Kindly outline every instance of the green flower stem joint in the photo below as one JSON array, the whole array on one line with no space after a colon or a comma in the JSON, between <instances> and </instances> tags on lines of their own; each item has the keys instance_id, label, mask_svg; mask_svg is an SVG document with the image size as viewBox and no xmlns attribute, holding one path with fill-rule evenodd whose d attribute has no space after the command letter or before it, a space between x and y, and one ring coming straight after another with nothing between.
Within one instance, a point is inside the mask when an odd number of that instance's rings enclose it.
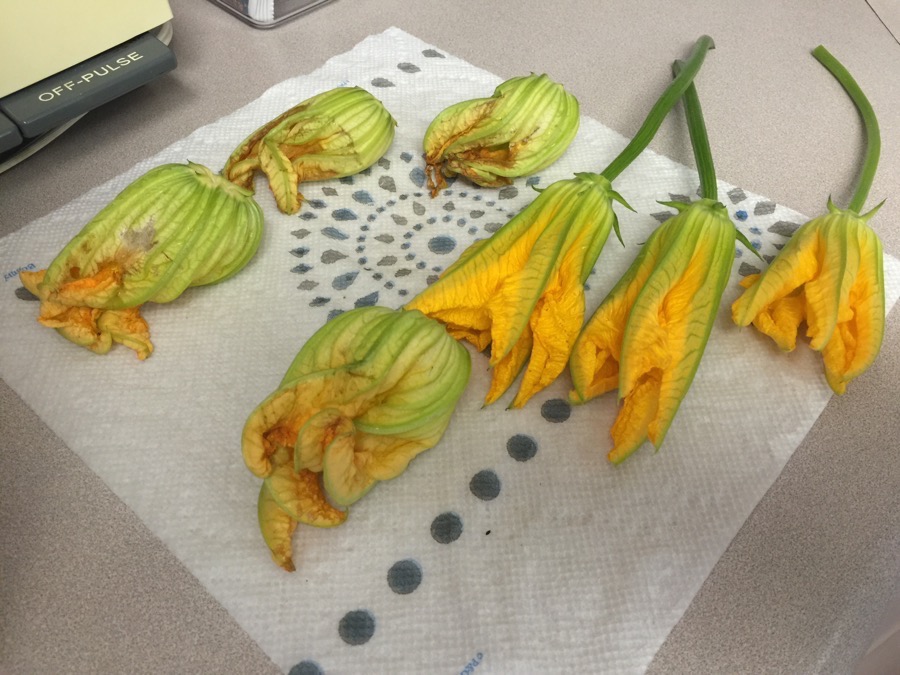
<instances>
[{"instance_id":1,"label":"green flower stem joint","mask_svg":"<svg viewBox=\"0 0 900 675\"><path fill-rule=\"evenodd\" d=\"M734 262L736 240L753 249L733 224L724 205L718 202L714 167L695 84L691 83L684 94L690 137L700 178L702 199L692 203L664 202L679 211L653 232L628 270L606 297L577 338L569 364L573 382L572 403L583 403L617 387L620 407L611 431L614 446L608 455L611 462L620 463L649 439L658 450L691 384L703 354ZM683 74L683 66L677 61L672 71Z\"/></svg>"},{"instance_id":2,"label":"green flower stem joint","mask_svg":"<svg viewBox=\"0 0 900 675\"><path fill-rule=\"evenodd\" d=\"M375 306L353 309L329 321L306 342L290 366L279 387L254 410L245 424L242 443L245 465L263 481L258 502L259 527L277 565L293 572L292 538L298 522L327 528L344 522L348 513L341 508L355 503L377 483L399 476L415 456L439 443L471 374L469 351L449 336L442 325L417 311L393 310Z\"/></svg>"},{"instance_id":3,"label":"green flower stem joint","mask_svg":"<svg viewBox=\"0 0 900 675\"><path fill-rule=\"evenodd\" d=\"M133 349L142 360L152 353L149 328L139 309L145 302L166 303L176 299L189 287L218 283L235 274L246 265L258 248L263 226L262 212L249 191L234 185L203 166L189 162L185 164L166 164L150 170L125 188L68 243L46 270L20 273L24 286L41 300L39 323L54 328L64 337L99 354L107 353L116 341Z\"/></svg>"},{"instance_id":4,"label":"green flower stem joint","mask_svg":"<svg viewBox=\"0 0 900 675\"><path fill-rule=\"evenodd\" d=\"M230 181L252 192L255 172L261 171L266 175L278 207L283 213L294 214L301 208L302 196L298 191L299 183L354 175L373 165L387 150L393 141L396 122L380 101L368 92L358 87L339 87L324 92L302 102L256 130L234 150L222 172Z\"/></svg>"},{"instance_id":5,"label":"green flower stem joint","mask_svg":"<svg viewBox=\"0 0 900 675\"><path fill-rule=\"evenodd\" d=\"M849 95L863 118L867 141L867 148L858 185L846 209L837 208L828 198L828 213L813 219L799 228L763 273L746 277L742 283L746 289L732 306L732 318L740 326L754 325L760 332L771 337L783 351L792 351L796 345L800 324L806 322L810 348L822 352L826 381L836 394L845 394L847 384L867 370L878 356L884 336L885 304L882 244L868 223L882 204L863 214L863 209L876 172L880 154L880 132L874 110L854 78L822 45L811 52L840 83Z\"/></svg>"},{"instance_id":6,"label":"green flower stem joint","mask_svg":"<svg viewBox=\"0 0 900 675\"><path fill-rule=\"evenodd\" d=\"M584 284L613 229L621 240L613 201L630 208L612 186L612 181L634 161L650 142L669 111L687 90L713 43L706 35L697 41L681 73L668 85L634 138L601 173L578 173L574 178L558 181L541 190L537 198L491 237L473 244L433 283L407 305L443 322L454 337L469 341L481 350L491 347L492 383L484 401L489 404L501 397L524 369L522 382L511 407L520 407L563 372L584 320Z\"/></svg>"},{"instance_id":7,"label":"green flower stem joint","mask_svg":"<svg viewBox=\"0 0 900 675\"><path fill-rule=\"evenodd\" d=\"M426 131L423 142L425 154L427 183L433 197L447 185L445 176L462 175L479 186L498 187L511 184L513 178L530 175L555 162L566 150L576 135L580 122L578 101L575 97L545 75L532 75L513 78L499 85L491 97L464 101L450 106L437 115Z\"/></svg>"}]
</instances>

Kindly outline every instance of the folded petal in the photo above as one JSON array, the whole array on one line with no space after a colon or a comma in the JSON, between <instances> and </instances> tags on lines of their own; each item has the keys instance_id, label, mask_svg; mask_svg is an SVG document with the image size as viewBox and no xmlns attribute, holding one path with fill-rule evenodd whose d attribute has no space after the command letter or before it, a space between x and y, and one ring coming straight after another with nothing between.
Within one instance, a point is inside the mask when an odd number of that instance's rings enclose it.
<instances>
[{"instance_id":1,"label":"folded petal","mask_svg":"<svg viewBox=\"0 0 900 675\"><path fill-rule=\"evenodd\" d=\"M290 462L277 467L265 480L264 484L272 498L283 511L294 521L318 527L334 527L344 522L348 512L336 509L328 501L320 486L318 474L307 470L295 472Z\"/></svg>"},{"instance_id":2,"label":"folded petal","mask_svg":"<svg viewBox=\"0 0 900 675\"><path fill-rule=\"evenodd\" d=\"M783 350L790 351L794 348L800 324L805 321L811 348L823 352L826 379L836 394L844 393L848 382L866 370L876 358L882 342L884 329L884 304L883 255L879 239L867 224L867 218L848 210L842 210L830 204L828 213L810 221L800 228L767 269L755 280L747 282L747 290L732 306L733 320L740 325L752 323L757 329L773 338Z\"/></svg>"},{"instance_id":3,"label":"folded petal","mask_svg":"<svg viewBox=\"0 0 900 675\"><path fill-rule=\"evenodd\" d=\"M629 286L639 289L628 312L622 337L619 365L619 397L622 404L612 431L614 447L610 455L611 461L620 462L648 439L659 448L693 380L707 343L734 257L735 231L722 205L710 200L699 200L659 227L647 245L650 249L632 269L628 286L617 288L604 315L611 318L629 295ZM605 352L612 353L614 346L607 343ZM642 278L639 288L634 282Z\"/></svg>"},{"instance_id":4,"label":"folded petal","mask_svg":"<svg viewBox=\"0 0 900 675\"><path fill-rule=\"evenodd\" d=\"M610 203L615 196L605 178L594 174L577 174L575 178L552 183L526 208L490 238L473 244L441 277L407 305L445 323L454 338L470 340L481 351L489 345L493 379L485 403L496 401L526 367L521 387L511 406L520 407L562 373L582 324L584 309L583 285L605 243L615 219Z\"/></svg>"},{"instance_id":5,"label":"folded petal","mask_svg":"<svg viewBox=\"0 0 900 675\"><path fill-rule=\"evenodd\" d=\"M798 292L807 283L819 274L819 238L812 220L797 230L775 259L761 275L745 278L746 290L732 305L732 316L735 323L740 326L747 326L771 305ZM784 334L779 341L779 346L791 343ZM803 300L803 312L805 321L805 300Z\"/></svg>"},{"instance_id":6,"label":"folded petal","mask_svg":"<svg viewBox=\"0 0 900 675\"><path fill-rule=\"evenodd\" d=\"M638 295L653 271L666 239L663 235L665 231L659 228L650 236L629 268L602 302L577 337L569 362L573 385L570 400L575 403L583 403L616 388L619 380L619 365L626 322Z\"/></svg>"},{"instance_id":7,"label":"folded petal","mask_svg":"<svg viewBox=\"0 0 900 675\"><path fill-rule=\"evenodd\" d=\"M822 350L827 381L836 394L845 393L847 383L868 369L877 357L883 340L885 308L883 270L883 255L880 240L869 227L859 227L856 235L859 254L859 266L834 333Z\"/></svg>"},{"instance_id":8,"label":"folded petal","mask_svg":"<svg viewBox=\"0 0 900 675\"><path fill-rule=\"evenodd\" d=\"M262 536L270 550L273 561L287 571L292 572L296 569L292 557L292 538L297 526L297 521L293 519L278 504L264 482L261 486L257 504L258 520Z\"/></svg>"}]
</instances>

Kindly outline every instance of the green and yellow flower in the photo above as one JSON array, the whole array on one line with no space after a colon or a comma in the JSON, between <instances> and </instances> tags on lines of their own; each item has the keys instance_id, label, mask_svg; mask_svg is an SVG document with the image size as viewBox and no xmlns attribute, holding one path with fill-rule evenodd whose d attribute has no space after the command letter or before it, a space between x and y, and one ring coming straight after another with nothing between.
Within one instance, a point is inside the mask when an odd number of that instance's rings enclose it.
<instances>
[{"instance_id":1,"label":"green and yellow flower","mask_svg":"<svg viewBox=\"0 0 900 675\"><path fill-rule=\"evenodd\" d=\"M732 306L733 320L740 326L754 325L760 332L771 337L783 351L793 351L801 325L805 322L810 348L823 353L826 380L836 394L845 394L847 384L870 367L877 357L883 340L885 319L885 300L882 245L878 237L868 224L878 207L860 216L880 155L880 135L876 119L868 100L850 75L821 45L813 53L845 87L862 113L868 136L868 150L860 183L848 209L839 209L828 199L828 214L817 217L801 226L762 274L749 276L741 284L747 289Z\"/></svg>"},{"instance_id":2,"label":"green and yellow flower","mask_svg":"<svg viewBox=\"0 0 900 675\"><path fill-rule=\"evenodd\" d=\"M248 469L263 480L258 506L261 531L276 563L292 572L291 539L298 522L326 528L342 523L348 514L339 508L355 503L377 483L400 475L415 456L436 445L443 435L470 375L469 351L448 335L442 325L418 312L365 306L345 313L326 323L300 350L278 388L259 405L248 418L243 431L243 456Z\"/></svg>"},{"instance_id":3,"label":"green and yellow flower","mask_svg":"<svg viewBox=\"0 0 900 675\"><path fill-rule=\"evenodd\" d=\"M39 321L75 343L103 355L117 342L134 349L140 359L146 359L152 351L149 329L139 310L145 302L166 303L178 298L188 287L218 283L232 276L245 266L259 246L263 223L262 211L251 194L201 165L192 163L168 164L151 169L125 188L68 243L46 270L20 273L24 286L41 300Z\"/></svg>"},{"instance_id":4,"label":"green and yellow flower","mask_svg":"<svg viewBox=\"0 0 900 675\"><path fill-rule=\"evenodd\" d=\"M489 238L472 244L440 278L406 305L446 324L452 336L469 341L480 350L491 348L492 383L484 401L489 404L500 398L524 369L522 381L511 407L520 407L549 384L563 371L584 319L584 283L599 256L612 228L619 235L614 200L630 208L610 183L646 148L668 111L678 101L698 71L713 41L704 35L697 42L683 72L666 89L631 142L601 173L578 173L571 179L557 181L544 189L532 203Z\"/></svg>"},{"instance_id":5,"label":"green and yellow flower","mask_svg":"<svg viewBox=\"0 0 900 675\"><path fill-rule=\"evenodd\" d=\"M665 202L679 212L654 230L633 263L591 317L576 341L569 364L574 388L569 397L573 403L583 403L618 387L619 410L611 431L613 446L607 457L614 463L621 462L648 440L659 449L692 382L706 347L727 281L730 277L738 239L748 245L729 218L726 207L716 200L717 186L713 163L695 86L692 82L683 96L703 197L694 203ZM676 61L675 72L680 72L681 64Z\"/></svg>"},{"instance_id":6,"label":"green and yellow flower","mask_svg":"<svg viewBox=\"0 0 900 675\"><path fill-rule=\"evenodd\" d=\"M511 385L527 362L524 378L512 407L519 407L563 372L570 351L584 320L584 284L616 220L610 202L620 198L607 179L597 174L584 173L554 183L543 190L533 202L490 238L475 243L434 283L406 305L444 323L452 336L468 341L481 351L491 346L492 385L485 399L488 404L497 400Z\"/></svg>"},{"instance_id":7,"label":"green and yellow flower","mask_svg":"<svg viewBox=\"0 0 900 675\"><path fill-rule=\"evenodd\" d=\"M621 407L611 432L614 444L608 459L618 464L648 439L658 448L691 384L703 354L735 256L736 232L724 206L713 199L702 199L691 204L669 203L680 211L653 232L628 270L595 312L578 338L571 355L570 368L574 389L570 396L573 403L583 403L618 387Z\"/></svg>"},{"instance_id":8,"label":"green and yellow flower","mask_svg":"<svg viewBox=\"0 0 900 675\"><path fill-rule=\"evenodd\" d=\"M496 187L510 184L513 178L532 174L552 164L563 154L575 137L580 123L578 102L575 97L545 75L531 75L509 79L498 86L491 97L460 102L443 110L429 125L423 140L428 186L433 196L447 185L445 176L462 175L479 186Z\"/></svg>"},{"instance_id":9,"label":"green and yellow flower","mask_svg":"<svg viewBox=\"0 0 900 675\"><path fill-rule=\"evenodd\" d=\"M297 187L302 182L344 177L358 173L374 164L387 150L393 141L396 122L380 101L368 92L358 87L340 87L323 92L295 106L256 130L234 150L222 172L230 181L252 192L255 172L261 171L265 174L279 209L284 213L291 214L299 210L302 199Z\"/></svg>"}]
</instances>

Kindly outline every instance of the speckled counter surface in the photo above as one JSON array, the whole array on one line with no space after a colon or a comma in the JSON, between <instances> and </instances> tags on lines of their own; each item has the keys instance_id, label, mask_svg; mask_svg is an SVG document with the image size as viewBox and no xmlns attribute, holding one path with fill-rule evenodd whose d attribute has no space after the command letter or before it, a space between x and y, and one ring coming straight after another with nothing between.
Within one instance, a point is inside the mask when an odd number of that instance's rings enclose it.
<instances>
[{"instance_id":1,"label":"speckled counter surface","mask_svg":"<svg viewBox=\"0 0 900 675\"><path fill-rule=\"evenodd\" d=\"M503 77L542 70L568 86L580 99L584 113L629 136L670 77L667 65L703 32L714 36L718 47L704 67L705 78L722 84L702 100L721 178L807 214L819 214L830 191L840 204L848 199L862 153L862 126L849 101L807 52L822 42L855 73L881 117L884 152L872 196L889 199L874 223L888 253L900 256L900 127L896 111L900 108L900 46L863 0L737 3L708 0L679 3L630 2L407 3L400 0L339 0L271 31L254 30L208 2L172 0L177 71L89 115L49 147L0 177L0 236L13 232L200 127L260 96L273 83L310 71L370 35L394 25ZM655 658L651 672L849 672L868 646L900 579L900 397L900 317L889 315L885 344L878 362L841 398L834 398L769 492L745 524ZM196 672L249 673L278 672L274 665L154 535L4 384L0 385L0 672ZM691 165L693 161L680 113L667 120L651 148Z\"/></svg>"}]
</instances>

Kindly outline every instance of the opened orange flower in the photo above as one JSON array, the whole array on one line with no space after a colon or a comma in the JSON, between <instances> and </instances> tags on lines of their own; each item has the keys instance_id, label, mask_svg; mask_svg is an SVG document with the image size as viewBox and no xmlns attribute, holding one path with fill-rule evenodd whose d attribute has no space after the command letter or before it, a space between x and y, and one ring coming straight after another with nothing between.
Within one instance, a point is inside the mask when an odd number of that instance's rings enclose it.
<instances>
[{"instance_id":1,"label":"opened orange flower","mask_svg":"<svg viewBox=\"0 0 900 675\"><path fill-rule=\"evenodd\" d=\"M694 378L704 352L734 260L737 239L750 246L731 222L726 207L716 200L717 183L695 85L691 84L684 96L691 140L700 177L703 198L693 203L666 202L679 213L662 224L651 235L630 267L598 308L578 338L571 357L570 368L574 387L569 399L580 404L618 387L620 407L611 431L613 446L607 457L616 464L624 460L648 439L658 450Z\"/></svg>"},{"instance_id":2,"label":"opened orange flower","mask_svg":"<svg viewBox=\"0 0 900 675\"><path fill-rule=\"evenodd\" d=\"M828 200L828 213L810 221L800 228L761 275L748 276L742 284L747 289L732 306L733 319L740 327L752 324L761 332L771 337L783 351L793 351L801 324L805 322L810 347L823 353L826 380L835 393L843 395L849 382L864 372L876 359L883 341L885 318L885 300L882 245L878 237L867 223L879 208L860 215L873 179L880 152L880 134L874 112L865 96L848 72L821 46L812 52L845 87L863 116L868 139L868 148L860 183L847 209L840 209Z\"/></svg>"},{"instance_id":3,"label":"opened orange flower","mask_svg":"<svg viewBox=\"0 0 900 675\"><path fill-rule=\"evenodd\" d=\"M608 236L616 217L610 206L613 199L620 199L603 176L585 173L551 184L535 200L492 237L474 244L435 282L407 305L443 322L454 337L467 340L481 350L491 346L492 384L485 403L494 402L508 389L527 362L524 379L512 406L517 408L555 379L564 368L571 348L584 320L583 285Z\"/></svg>"}]
</instances>

